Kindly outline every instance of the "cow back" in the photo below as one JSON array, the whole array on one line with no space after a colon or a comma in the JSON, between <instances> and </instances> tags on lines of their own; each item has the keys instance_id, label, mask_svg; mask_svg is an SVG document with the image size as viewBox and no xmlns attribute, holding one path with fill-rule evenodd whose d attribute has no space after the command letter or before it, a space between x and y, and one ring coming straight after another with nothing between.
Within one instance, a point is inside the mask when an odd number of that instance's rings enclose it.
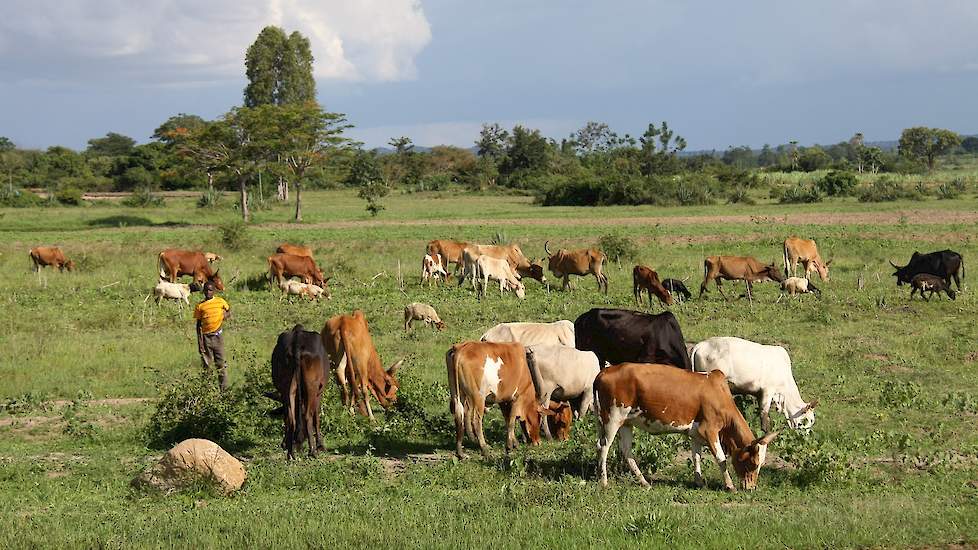
<instances>
[{"instance_id":1,"label":"cow back","mask_svg":"<svg viewBox=\"0 0 978 550\"><path fill-rule=\"evenodd\" d=\"M690 365L683 336L678 321L670 311L655 315L620 309L595 308L579 316L575 323L575 337L577 350L592 351L597 355L602 368L606 361L613 364L622 362L664 363L688 370Z\"/></svg>"}]
</instances>

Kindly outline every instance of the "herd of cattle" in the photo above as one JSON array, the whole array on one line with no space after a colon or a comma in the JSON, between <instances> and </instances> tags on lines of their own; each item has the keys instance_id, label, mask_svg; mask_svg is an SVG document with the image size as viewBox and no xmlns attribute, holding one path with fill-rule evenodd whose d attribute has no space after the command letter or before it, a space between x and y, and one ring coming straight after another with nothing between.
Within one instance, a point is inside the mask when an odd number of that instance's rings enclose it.
<instances>
[{"instance_id":1,"label":"herd of cattle","mask_svg":"<svg viewBox=\"0 0 978 550\"><path fill-rule=\"evenodd\" d=\"M769 444L778 434L770 431L770 407L784 414L790 428L808 430L813 426L816 401L805 401L797 388L786 349L732 337L716 337L694 344L686 343L676 317L669 311L656 315L620 309L594 308L575 319L547 323L506 323L490 328L479 339L456 344L446 351L449 407L456 429L456 454L464 459L463 441L466 435L487 453L482 421L488 404L498 405L505 419L507 452L517 444L516 427L530 444L539 444L541 430L546 438L567 439L572 422L593 412L597 418L600 482L607 484L606 463L609 450L617 436L622 457L641 485L649 484L631 453L633 427L655 434L684 433L691 443L696 481L702 485L701 456L704 445L718 462L727 489L736 490L727 468L731 464L744 489L754 489ZM320 399L330 374L338 382L343 406L372 419L371 396L386 410L397 400L399 360L385 369L373 343L363 311L328 318L321 332L306 331L300 324L280 334L272 354L272 377L276 391L267 395L283 404L278 411L284 414L283 448L292 459L298 446L307 441L310 455L324 448L320 428ZM527 276L547 285L542 260L529 261L517 245L482 245L437 239L428 243L422 263L422 282L433 284L456 275L461 286L467 277L482 297L491 281L523 298ZM750 299L754 282L781 282L783 295L819 291L809 280L813 272L827 282L829 263L822 261L814 241L790 238L784 242L784 270L745 256L712 256L705 259L700 297L712 280L722 296L721 280L743 280ZM222 258L206 252L168 249L158 254L159 282L154 291L158 301L168 297L189 302L189 292L208 281L221 291L225 285L213 264ZM268 280L287 294L330 297L328 281L307 248L283 243L268 260ZM914 253L906 266L893 265L898 285L910 284L914 292L945 292L953 300L952 278L960 290L964 267L960 254L946 250L927 254ZM607 293L609 281L602 271L606 256L596 249L550 251L549 242L544 245L549 271L569 288L569 275L594 275L599 289ZM666 305L692 297L682 280L661 278L648 266L634 266L633 293L638 303L644 290ZM77 267L56 247L36 247L29 251L34 272L47 265L70 271ZM758 399L763 435L757 438L733 400L733 394L753 395ZM404 310L405 331L416 319L440 329L446 325L430 305L412 302ZM178 276L191 275L192 284L177 283ZM802 264L805 277L794 277L798 262Z\"/></svg>"}]
</instances>

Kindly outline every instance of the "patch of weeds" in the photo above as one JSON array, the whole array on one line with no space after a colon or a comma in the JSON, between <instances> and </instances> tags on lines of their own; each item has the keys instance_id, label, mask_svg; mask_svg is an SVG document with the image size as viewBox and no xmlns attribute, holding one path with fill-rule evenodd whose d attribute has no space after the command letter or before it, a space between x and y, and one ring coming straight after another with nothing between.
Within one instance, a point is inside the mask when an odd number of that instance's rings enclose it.
<instances>
[{"instance_id":1,"label":"patch of weeds","mask_svg":"<svg viewBox=\"0 0 978 550\"><path fill-rule=\"evenodd\" d=\"M915 408L926 404L926 400L923 394L922 388L917 382L907 381L885 380L880 388L879 403L881 406L893 408Z\"/></svg>"},{"instance_id":2,"label":"patch of weeds","mask_svg":"<svg viewBox=\"0 0 978 550\"><path fill-rule=\"evenodd\" d=\"M962 392L951 392L946 395L942 402L944 406L953 411L974 414L978 414L978 396L970 393Z\"/></svg>"},{"instance_id":3,"label":"patch of weeds","mask_svg":"<svg viewBox=\"0 0 978 550\"><path fill-rule=\"evenodd\" d=\"M400 384L396 400L392 408L387 411L383 428L388 432L402 437L409 436L430 438L447 441L447 436L454 433L454 424L448 415L444 414L444 404L448 402L449 392L442 384L425 382L404 371L400 377ZM438 413L432 413L430 409L434 403L439 407Z\"/></svg>"},{"instance_id":4,"label":"patch of weeds","mask_svg":"<svg viewBox=\"0 0 978 550\"><path fill-rule=\"evenodd\" d=\"M4 412L13 415L26 414L36 410L49 410L48 395L33 392L29 392L22 395L12 398L4 400L0 400L0 412Z\"/></svg>"},{"instance_id":5,"label":"patch of weeds","mask_svg":"<svg viewBox=\"0 0 978 550\"><path fill-rule=\"evenodd\" d=\"M493 236L490 240L490 245L507 245L511 242L506 232L497 230L495 231Z\"/></svg>"},{"instance_id":6,"label":"patch of weeds","mask_svg":"<svg viewBox=\"0 0 978 550\"><path fill-rule=\"evenodd\" d=\"M77 438L98 439L101 432L99 427L83 418L79 413L85 409L84 403L79 400L75 400L63 408L61 416L64 423L63 434Z\"/></svg>"},{"instance_id":7,"label":"patch of weeds","mask_svg":"<svg viewBox=\"0 0 978 550\"><path fill-rule=\"evenodd\" d=\"M620 233L614 233L602 236L597 243L599 247L609 260L613 260L617 262L633 260L638 257L638 246L632 238Z\"/></svg>"},{"instance_id":8,"label":"patch of weeds","mask_svg":"<svg viewBox=\"0 0 978 550\"><path fill-rule=\"evenodd\" d=\"M645 514L631 517L625 522L622 528L627 535L635 537L646 537L651 536L670 538L679 530L680 524L676 518L670 515L666 515L659 511L653 511Z\"/></svg>"},{"instance_id":9,"label":"patch of weeds","mask_svg":"<svg viewBox=\"0 0 978 550\"><path fill-rule=\"evenodd\" d=\"M217 229L220 240L225 247L231 250L240 250L246 248L251 245L252 239L247 225L240 220L236 220L220 224Z\"/></svg>"},{"instance_id":10,"label":"patch of weeds","mask_svg":"<svg viewBox=\"0 0 978 550\"><path fill-rule=\"evenodd\" d=\"M799 430L788 430L780 435L779 454L782 459L793 466L794 470L791 474L792 482L801 487L805 487L819 483L845 480L850 474L849 462L846 456L839 451L827 448L824 442L813 433L805 433Z\"/></svg>"}]
</instances>

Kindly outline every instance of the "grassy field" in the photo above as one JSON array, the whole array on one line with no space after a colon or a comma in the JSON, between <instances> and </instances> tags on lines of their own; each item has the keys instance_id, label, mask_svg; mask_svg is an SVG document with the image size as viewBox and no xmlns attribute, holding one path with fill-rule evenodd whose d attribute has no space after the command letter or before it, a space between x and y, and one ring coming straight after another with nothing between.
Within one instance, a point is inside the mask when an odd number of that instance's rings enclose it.
<instances>
[{"instance_id":1,"label":"grassy field","mask_svg":"<svg viewBox=\"0 0 978 550\"><path fill-rule=\"evenodd\" d=\"M973 197L866 205L848 199L808 205L736 205L692 207L540 208L521 196L406 194L389 197L382 216L370 219L352 191L305 193L304 224L291 224L288 206L259 211L242 249L224 247L217 226L236 217L231 209L199 210L192 199L171 199L159 210L130 209L106 203L83 207L0 211L0 493L0 547L369 545L526 547L537 546L854 547L913 547L978 542L978 327L978 298L968 290L955 300L909 301L907 287L895 287L887 259L902 263L914 252L953 248L968 259L978 257L978 204ZM673 307L688 341L729 334L788 348L803 397L820 399L813 435L786 433L774 443L756 493L725 494L713 461L705 467L709 488L694 489L684 439L636 435L638 460L655 481L644 491L622 467L606 491L596 485L594 427L590 421L576 424L571 440L502 455L502 421L495 410L487 427L493 457L454 461L444 363L444 350L502 321L572 319L594 306L633 307L630 271L635 262L653 266L665 277L686 278L694 294L702 275L702 258L711 254L752 254L765 261L780 258L780 243L790 234L816 238L824 256L835 260L821 299L781 300L773 285L758 285L755 302L721 300L714 289L702 299ZM279 448L281 424L262 418L273 402L247 402L253 437L233 447L249 472L243 491L226 499L202 489L164 497L133 491L128 482L166 449L151 429L158 396L199 376L190 309L169 302L160 307L143 300L155 282L156 254L167 245L212 250L225 256L221 270L235 316L226 332L232 386L243 395L265 373L277 333L299 323L318 331L330 315L363 308L385 365L405 356L401 407L372 424L341 412L332 386L323 404L327 455L288 463ZM599 295L591 278L565 294L528 282L526 301L491 293L480 303L468 289L419 287L420 256L428 239L449 237L488 243L495 235L520 244L529 257L542 256L545 239L565 248L592 245L604 234L629 235L639 247L639 259L609 266L611 293ZM331 302L284 301L261 284L266 258L282 240L310 244L333 281ZM71 275L29 273L27 250L36 244L59 244L81 267ZM411 300L432 303L449 325L445 332L402 332L401 310ZM397 288L398 262L406 284ZM752 402L748 420L759 427Z\"/></svg>"}]
</instances>

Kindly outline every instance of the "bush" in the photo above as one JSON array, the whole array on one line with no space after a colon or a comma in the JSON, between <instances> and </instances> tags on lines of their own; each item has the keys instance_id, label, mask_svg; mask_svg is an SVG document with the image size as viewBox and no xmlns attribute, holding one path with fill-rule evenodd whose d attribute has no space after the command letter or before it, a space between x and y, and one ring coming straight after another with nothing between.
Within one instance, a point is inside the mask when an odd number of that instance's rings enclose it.
<instances>
[{"instance_id":1,"label":"bush","mask_svg":"<svg viewBox=\"0 0 978 550\"><path fill-rule=\"evenodd\" d=\"M856 176L852 172L834 170L829 172L816 183L819 190L829 196L846 196L851 195L856 186L857 182Z\"/></svg>"},{"instance_id":2,"label":"bush","mask_svg":"<svg viewBox=\"0 0 978 550\"><path fill-rule=\"evenodd\" d=\"M959 178L957 178L949 182L943 182L937 189L937 194L938 198L944 200L957 198L959 195L967 190L967 185L965 181Z\"/></svg>"},{"instance_id":3,"label":"bush","mask_svg":"<svg viewBox=\"0 0 978 550\"><path fill-rule=\"evenodd\" d=\"M83 194L80 189L73 187L62 187L55 192L54 197L57 202L64 205L75 206L80 206L83 202Z\"/></svg>"},{"instance_id":4,"label":"bush","mask_svg":"<svg viewBox=\"0 0 978 550\"><path fill-rule=\"evenodd\" d=\"M422 191L438 191L445 190L451 187L453 180L449 174L445 174L433 174L425 177L420 180L417 186L417 190Z\"/></svg>"},{"instance_id":5,"label":"bush","mask_svg":"<svg viewBox=\"0 0 978 550\"><path fill-rule=\"evenodd\" d=\"M861 202L883 202L894 201L900 199L914 199L919 200L924 198L920 190L911 190L904 185L887 176L878 179L870 185L862 190L858 199Z\"/></svg>"},{"instance_id":6,"label":"bush","mask_svg":"<svg viewBox=\"0 0 978 550\"><path fill-rule=\"evenodd\" d=\"M129 207L152 208L164 206L164 201L163 197L153 194L151 188L147 186L138 188L122 201L122 205Z\"/></svg>"},{"instance_id":7,"label":"bush","mask_svg":"<svg viewBox=\"0 0 978 550\"><path fill-rule=\"evenodd\" d=\"M218 230L220 239L224 246L231 250L239 250L248 246L251 244L251 237L250 232L246 224L238 219L234 221L227 222L218 226Z\"/></svg>"},{"instance_id":8,"label":"bush","mask_svg":"<svg viewBox=\"0 0 978 550\"><path fill-rule=\"evenodd\" d=\"M2 187L0 190L0 207L8 207L21 208L39 206L43 204L43 200L32 192L20 189L14 189L12 190L8 187Z\"/></svg>"},{"instance_id":9,"label":"bush","mask_svg":"<svg viewBox=\"0 0 978 550\"><path fill-rule=\"evenodd\" d=\"M755 200L749 195L748 188L741 186L737 186L727 195L727 204L744 204L751 205L755 204Z\"/></svg>"},{"instance_id":10,"label":"bush","mask_svg":"<svg viewBox=\"0 0 978 550\"><path fill-rule=\"evenodd\" d=\"M197 208L215 208L220 206L224 195L219 191L210 188L205 191L197 201Z\"/></svg>"},{"instance_id":11,"label":"bush","mask_svg":"<svg viewBox=\"0 0 978 550\"><path fill-rule=\"evenodd\" d=\"M841 452L828 449L823 442L816 435L795 430L789 430L781 433L779 444L779 456L786 462L794 466L794 470L791 474L795 484L804 487L817 483L845 479L851 472L846 458Z\"/></svg>"},{"instance_id":12,"label":"bush","mask_svg":"<svg viewBox=\"0 0 978 550\"><path fill-rule=\"evenodd\" d=\"M799 183L785 189L779 199L779 203L784 204L811 203L820 202L822 198L818 190L815 186Z\"/></svg>"},{"instance_id":13,"label":"bush","mask_svg":"<svg viewBox=\"0 0 978 550\"><path fill-rule=\"evenodd\" d=\"M621 234L609 234L601 237L598 242L599 247L610 260L618 261L625 260L632 260L638 257L638 248L634 241L629 237Z\"/></svg>"}]
</instances>

